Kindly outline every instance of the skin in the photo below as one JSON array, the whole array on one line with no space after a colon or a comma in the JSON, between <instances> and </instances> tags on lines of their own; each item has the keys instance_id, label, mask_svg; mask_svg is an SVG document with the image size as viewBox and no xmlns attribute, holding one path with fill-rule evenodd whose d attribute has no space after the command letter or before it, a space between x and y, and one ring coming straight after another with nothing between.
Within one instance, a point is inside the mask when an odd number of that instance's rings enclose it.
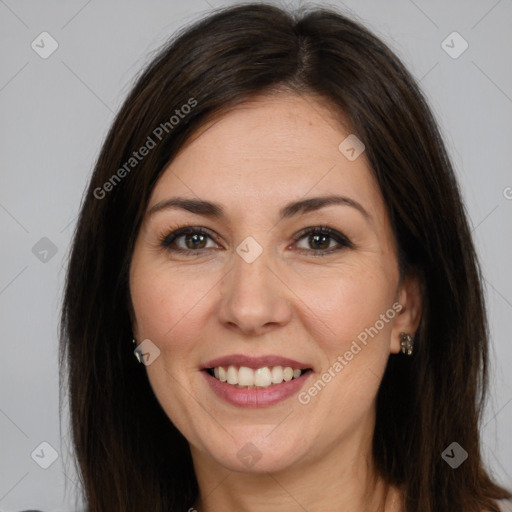
<instances>
[{"instance_id":1,"label":"skin","mask_svg":"<svg viewBox=\"0 0 512 512\"><path fill-rule=\"evenodd\" d=\"M380 191L364 154L350 162L337 148L349 133L329 105L315 97L278 93L255 98L211 121L192 138L164 172L153 191L147 209L172 196L213 201L225 207L227 219L214 219L177 209L167 209L145 217L136 242L130 270L130 288L135 314L133 330L138 342L148 338L160 349L160 355L146 368L153 391L166 413L189 442L200 489L200 497L193 506L200 512L220 510L292 512L298 510L391 511L401 510L401 495L398 488L386 487L374 469L370 446L375 423L375 399L389 355L400 351L399 332L415 333L420 320L421 302L418 281L410 275L400 282L395 241ZM403 308L353 358L307 405L300 404L295 395L275 405L258 409L236 407L221 400L211 390L198 368L213 358L238 353L252 355L275 354L309 363L314 372L302 390L306 390L346 352L360 333L372 325L398 301ZM290 201L335 193L349 197L362 204L370 219L348 205L334 205L279 221L278 210ZM196 256L170 252L160 245L159 237L183 226L205 227L214 235L196 242L201 251ZM292 237L305 228L326 225L344 234L355 246L320 256L314 254L340 246L333 238L314 242L307 235L296 241ZM236 253L237 245L251 235L264 250L250 265ZM249 468L236 455L247 442L254 444L262 457ZM182 236L173 245L183 248L195 247L194 241Z\"/></svg>"}]
</instances>

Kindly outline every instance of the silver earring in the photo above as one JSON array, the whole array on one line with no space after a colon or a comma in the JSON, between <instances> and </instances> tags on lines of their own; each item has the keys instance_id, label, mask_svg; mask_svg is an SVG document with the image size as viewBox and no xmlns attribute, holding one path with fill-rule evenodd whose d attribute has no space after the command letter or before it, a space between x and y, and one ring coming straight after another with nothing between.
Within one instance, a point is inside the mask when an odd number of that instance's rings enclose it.
<instances>
[{"instance_id":1,"label":"silver earring","mask_svg":"<svg viewBox=\"0 0 512 512\"><path fill-rule=\"evenodd\" d=\"M413 337L410 333L401 332L399 335L400 339L401 351L403 354L407 354L408 356L412 355L414 346L414 342Z\"/></svg>"},{"instance_id":2,"label":"silver earring","mask_svg":"<svg viewBox=\"0 0 512 512\"><path fill-rule=\"evenodd\" d=\"M132 339L135 348L134 353L134 354L136 358L139 363L143 363L142 356L139 350L137 350L137 342L133 337L133 341Z\"/></svg>"}]
</instances>

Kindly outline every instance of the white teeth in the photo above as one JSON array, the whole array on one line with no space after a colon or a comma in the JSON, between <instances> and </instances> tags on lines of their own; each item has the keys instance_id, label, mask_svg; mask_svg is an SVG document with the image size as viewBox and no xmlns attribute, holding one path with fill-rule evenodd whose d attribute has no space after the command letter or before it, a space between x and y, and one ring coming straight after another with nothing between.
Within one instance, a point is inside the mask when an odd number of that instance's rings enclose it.
<instances>
[{"instance_id":1,"label":"white teeth","mask_svg":"<svg viewBox=\"0 0 512 512\"><path fill-rule=\"evenodd\" d=\"M267 367L257 369L254 373L254 385L257 387L267 387L271 385L272 381L272 377L270 369Z\"/></svg>"},{"instance_id":2,"label":"white teeth","mask_svg":"<svg viewBox=\"0 0 512 512\"><path fill-rule=\"evenodd\" d=\"M253 369L246 367L241 367L238 371L238 384L241 386L253 386L254 384L254 373Z\"/></svg>"},{"instance_id":3,"label":"white teeth","mask_svg":"<svg viewBox=\"0 0 512 512\"><path fill-rule=\"evenodd\" d=\"M228 367L227 374L227 380L228 384L238 384L238 373L237 369L233 366L232 365Z\"/></svg>"},{"instance_id":4,"label":"white teeth","mask_svg":"<svg viewBox=\"0 0 512 512\"><path fill-rule=\"evenodd\" d=\"M254 370L251 368L242 366L239 368L231 364L227 369L221 367L217 367L213 369L214 376L219 380L240 388L245 387L251 388L256 387L265 388L275 384L279 384L285 381L289 381L300 377L302 373L302 369L294 369L290 367L274 366L276 367L264 367Z\"/></svg>"},{"instance_id":5,"label":"white teeth","mask_svg":"<svg viewBox=\"0 0 512 512\"><path fill-rule=\"evenodd\" d=\"M292 380L293 376L293 369L290 367L285 367L283 370L283 377L285 381L288 381Z\"/></svg>"},{"instance_id":6,"label":"white teeth","mask_svg":"<svg viewBox=\"0 0 512 512\"><path fill-rule=\"evenodd\" d=\"M273 367L271 372L272 376L272 383L275 384L281 383L283 380L283 370L282 366L275 366L277 367Z\"/></svg>"}]
</instances>

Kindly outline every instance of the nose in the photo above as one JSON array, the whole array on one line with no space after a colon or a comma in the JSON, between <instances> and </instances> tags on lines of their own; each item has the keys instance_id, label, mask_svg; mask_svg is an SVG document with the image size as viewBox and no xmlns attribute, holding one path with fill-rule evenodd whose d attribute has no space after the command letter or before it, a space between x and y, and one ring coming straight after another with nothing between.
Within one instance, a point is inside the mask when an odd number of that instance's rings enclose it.
<instances>
[{"instance_id":1,"label":"nose","mask_svg":"<svg viewBox=\"0 0 512 512\"><path fill-rule=\"evenodd\" d=\"M228 329L235 329L246 335L256 336L285 325L290 321L292 315L291 304L292 293L275 267L267 256L268 251L264 251L250 264L236 253L234 255L232 268L220 282L221 296L219 315L220 320Z\"/></svg>"}]
</instances>

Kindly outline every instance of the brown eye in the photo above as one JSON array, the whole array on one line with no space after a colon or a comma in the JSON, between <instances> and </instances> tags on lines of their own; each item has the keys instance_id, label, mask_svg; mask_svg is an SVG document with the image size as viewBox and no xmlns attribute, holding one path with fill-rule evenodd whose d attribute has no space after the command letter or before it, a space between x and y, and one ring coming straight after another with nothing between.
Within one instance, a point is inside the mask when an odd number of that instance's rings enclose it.
<instances>
[{"instance_id":1,"label":"brown eye","mask_svg":"<svg viewBox=\"0 0 512 512\"><path fill-rule=\"evenodd\" d=\"M307 245L310 247L305 249L300 248L301 251L306 251L313 254L315 256L323 256L341 250L342 247L353 248L353 245L347 237L341 233L326 226L321 226L309 229L301 232L295 239L297 241L307 237ZM330 245L333 241L338 245L333 248Z\"/></svg>"},{"instance_id":2,"label":"brown eye","mask_svg":"<svg viewBox=\"0 0 512 512\"><path fill-rule=\"evenodd\" d=\"M183 235L185 243L187 249L195 250L196 249L202 249L205 245L206 235L194 233L195 234L187 234Z\"/></svg>"},{"instance_id":3,"label":"brown eye","mask_svg":"<svg viewBox=\"0 0 512 512\"><path fill-rule=\"evenodd\" d=\"M208 238L213 239L211 235L205 230L201 228L181 228L165 236L161 241L161 245L170 251L185 252L196 252L207 248L206 245ZM184 247L177 244L176 241L183 239Z\"/></svg>"},{"instance_id":4,"label":"brown eye","mask_svg":"<svg viewBox=\"0 0 512 512\"><path fill-rule=\"evenodd\" d=\"M328 249L332 239L330 236L323 234L309 234L308 237L308 242L312 248L317 248L323 250Z\"/></svg>"}]
</instances>

